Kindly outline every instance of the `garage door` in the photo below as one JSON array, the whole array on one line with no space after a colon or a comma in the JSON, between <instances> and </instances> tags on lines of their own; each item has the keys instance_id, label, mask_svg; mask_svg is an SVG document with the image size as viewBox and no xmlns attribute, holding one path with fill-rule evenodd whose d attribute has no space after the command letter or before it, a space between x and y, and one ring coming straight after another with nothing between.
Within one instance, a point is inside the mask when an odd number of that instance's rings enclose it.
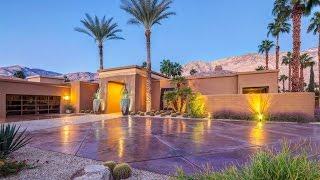
<instances>
[{"instance_id":1,"label":"garage door","mask_svg":"<svg viewBox=\"0 0 320 180\"><path fill-rule=\"evenodd\" d=\"M6 95L6 115L8 116L13 115L17 115L38 114L49 114L60 113L60 97L58 96L44 96L24 95Z\"/></svg>"}]
</instances>

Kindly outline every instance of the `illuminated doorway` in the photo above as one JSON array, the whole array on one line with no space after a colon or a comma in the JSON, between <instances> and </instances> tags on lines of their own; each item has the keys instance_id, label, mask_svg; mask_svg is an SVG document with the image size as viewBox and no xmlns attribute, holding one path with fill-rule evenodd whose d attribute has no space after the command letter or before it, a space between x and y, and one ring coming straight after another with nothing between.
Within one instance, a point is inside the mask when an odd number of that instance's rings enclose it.
<instances>
[{"instance_id":1,"label":"illuminated doorway","mask_svg":"<svg viewBox=\"0 0 320 180\"><path fill-rule=\"evenodd\" d=\"M121 111L120 105L121 97L121 93L123 88L125 87L124 84L115 82L108 82L107 89L107 113L120 113Z\"/></svg>"}]
</instances>

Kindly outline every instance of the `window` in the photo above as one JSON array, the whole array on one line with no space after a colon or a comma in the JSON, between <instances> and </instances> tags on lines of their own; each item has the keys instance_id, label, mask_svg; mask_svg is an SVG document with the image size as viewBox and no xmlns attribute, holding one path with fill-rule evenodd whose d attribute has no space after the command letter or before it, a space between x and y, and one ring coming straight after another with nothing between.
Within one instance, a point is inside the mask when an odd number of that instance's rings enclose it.
<instances>
[{"instance_id":1,"label":"window","mask_svg":"<svg viewBox=\"0 0 320 180\"><path fill-rule=\"evenodd\" d=\"M247 88L243 88L242 93L245 94L255 94L268 93L269 91L269 87L245 87Z\"/></svg>"}]
</instances>

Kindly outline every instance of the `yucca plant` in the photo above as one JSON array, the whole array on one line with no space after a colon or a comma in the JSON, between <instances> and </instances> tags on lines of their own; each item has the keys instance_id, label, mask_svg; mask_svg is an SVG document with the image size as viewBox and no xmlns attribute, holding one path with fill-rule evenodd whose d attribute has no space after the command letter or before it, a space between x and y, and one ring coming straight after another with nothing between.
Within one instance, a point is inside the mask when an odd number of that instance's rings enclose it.
<instances>
[{"instance_id":1,"label":"yucca plant","mask_svg":"<svg viewBox=\"0 0 320 180\"><path fill-rule=\"evenodd\" d=\"M20 128L20 125L18 128L16 125L12 125L8 124L6 125L2 124L0 127L0 159L4 159L13 152L16 151L25 146L31 141L31 137L30 136L26 134L26 129L21 132L19 132Z\"/></svg>"}]
</instances>

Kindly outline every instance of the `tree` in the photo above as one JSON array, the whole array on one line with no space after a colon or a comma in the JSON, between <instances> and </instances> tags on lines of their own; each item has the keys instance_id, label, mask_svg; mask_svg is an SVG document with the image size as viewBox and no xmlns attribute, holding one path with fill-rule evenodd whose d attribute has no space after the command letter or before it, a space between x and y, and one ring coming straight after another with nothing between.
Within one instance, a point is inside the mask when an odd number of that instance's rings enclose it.
<instances>
[{"instance_id":1,"label":"tree","mask_svg":"<svg viewBox=\"0 0 320 180\"><path fill-rule=\"evenodd\" d=\"M143 68L147 68L147 62L143 61L145 62L143 62L141 67Z\"/></svg>"},{"instance_id":2,"label":"tree","mask_svg":"<svg viewBox=\"0 0 320 180\"><path fill-rule=\"evenodd\" d=\"M63 78L64 78L64 82L70 82L70 80L67 75L64 75Z\"/></svg>"},{"instance_id":3,"label":"tree","mask_svg":"<svg viewBox=\"0 0 320 180\"><path fill-rule=\"evenodd\" d=\"M171 62L170 60L163 60L160 64L160 72L165 75L172 78L177 76L181 76L182 72L182 67L179 63L175 62Z\"/></svg>"},{"instance_id":4,"label":"tree","mask_svg":"<svg viewBox=\"0 0 320 180\"><path fill-rule=\"evenodd\" d=\"M276 38L276 69L279 69L279 59L280 53L279 38L281 33L289 33L291 28L291 25L288 23L287 23L286 19L285 19L281 17L277 17L274 21L275 22L269 23L268 28L268 37L271 33L272 36Z\"/></svg>"},{"instance_id":5,"label":"tree","mask_svg":"<svg viewBox=\"0 0 320 180\"><path fill-rule=\"evenodd\" d=\"M265 67L267 71L269 69L269 65L268 67L269 61L269 53L272 47L274 47L274 45L272 41L268 40L263 40L261 44L258 46L259 50L258 50L260 54L261 54L265 53L266 59L265 58L266 67Z\"/></svg>"},{"instance_id":6,"label":"tree","mask_svg":"<svg viewBox=\"0 0 320 180\"><path fill-rule=\"evenodd\" d=\"M292 60L292 53L290 52L288 52L287 55L282 57L282 64L288 65L288 81L289 79L288 86L288 90L291 91L291 86L292 70L291 66Z\"/></svg>"},{"instance_id":7,"label":"tree","mask_svg":"<svg viewBox=\"0 0 320 180\"><path fill-rule=\"evenodd\" d=\"M300 57L300 78L299 82L300 86L300 91L304 91L305 84L304 79L304 72L303 74L304 69L308 67L309 63L311 62L313 58L311 57L306 53L304 55L303 53Z\"/></svg>"},{"instance_id":8,"label":"tree","mask_svg":"<svg viewBox=\"0 0 320 180\"><path fill-rule=\"evenodd\" d=\"M191 76L196 75L194 74L198 73L196 69L192 68L189 73L190 73Z\"/></svg>"},{"instance_id":9,"label":"tree","mask_svg":"<svg viewBox=\"0 0 320 180\"><path fill-rule=\"evenodd\" d=\"M309 32L307 33L313 32L314 35L317 35L318 33L318 39L319 37L318 44L318 66L319 70L318 77L319 83L320 81L320 13L318 12L316 12L312 18L311 17L310 24L307 31Z\"/></svg>"},{"instance_id":10,"label":"tree","mask_svg":"<svg viewBox=\"0 0 320 180\"><path fill-rule=\"evenodd\" d=\"M258 71L261 71L265 70L265 67L263 66L259 66L254 70Z\"/></svg>"},{"instance_id":11,"label":"tree","mask_svg":"<svg viewBox=\"0 0 320 180\"><path fill-rule=\"evenodd\" d=\"M15 71L13 75L14 77L22 79L25 79L26 77L23 71L19 70L17 71Z\"/></svg>"},{"instance_id":12,"label":"tree","mask_svg":"<svg viewBox=\"0 0 320 180\"><path fill-rule=\"evenodd\" d=\"M310 61L308 64L308 67L310 67L310 76L309 80L308 89L307 87L308 92L315 92L315 82L314 75L314 71L313 66L314 68L315 63L314 61Z\"/></svg>"},{"instance_id":13,"label":"tree","mask_svg":"<svg viewBox=\"0 0 320 180\"><path fill-rule=\"evenodd\" d=\"M320 5L320 0L276 0L274 4L273 13L275 15L280 16L286 19L291 18L292 18L293 33L292 36L293 40L292 67L292 91L296 92L301 91L301 87L299 77L299 62L300 58L301 40L301 21L302 15L308 15L313 7Z\"/></svg>"},{"instance_id":14,"label":"tree","mask_svg":"<svg viewBox=\"0 0 320 180\"><path fill-rule=\"evenodd\" d=\"M282 91L285 92L285 82L288 78L289 77L285 75L281 75L279 79L280 82L282 82L282 87L283 85Z\"/></svg>"},{"instance_id":15,"label":"tree","mask_svg":"<svg viewBox=\"0 0 320 180\"><path fill-rule=\"evenodd\" d=\"M170 15L175 15L175 13L169 11L171 3L174 1L170 0L160 0L162 1L156 0L122 0L121 8L133 17L129 19L128 23L131 24L143 25L144 27L146 40L147 60L147 71L146 94L146 110L151 112L151 95L152 91L151 86L151 38L152 27L156 24L160 25L162 20L169 18Z\"/></svg>"},{"instance_id":16,"label":"tree","mask_svg":"<svg viewBox=\"0 0 320 180\"><path fill-rule=\"evenodd\" d=\"M103 62L103 52L104 42L107 40L119 39L123 39L122 37L118 36L118 33L122 32L122 30L117 28L118 27L117 23L113 23L113 18L108 19L107 20L105 16L101 19L99 19L96 15L93 19L89 14L85 14L86 18L82 19L81 22L83 24L84 28L82 28L76 27L74 30L85 34L93 38L97 44L98 45L100 61L100 70L104 69Z\"/></svg>"}]
</instances>

